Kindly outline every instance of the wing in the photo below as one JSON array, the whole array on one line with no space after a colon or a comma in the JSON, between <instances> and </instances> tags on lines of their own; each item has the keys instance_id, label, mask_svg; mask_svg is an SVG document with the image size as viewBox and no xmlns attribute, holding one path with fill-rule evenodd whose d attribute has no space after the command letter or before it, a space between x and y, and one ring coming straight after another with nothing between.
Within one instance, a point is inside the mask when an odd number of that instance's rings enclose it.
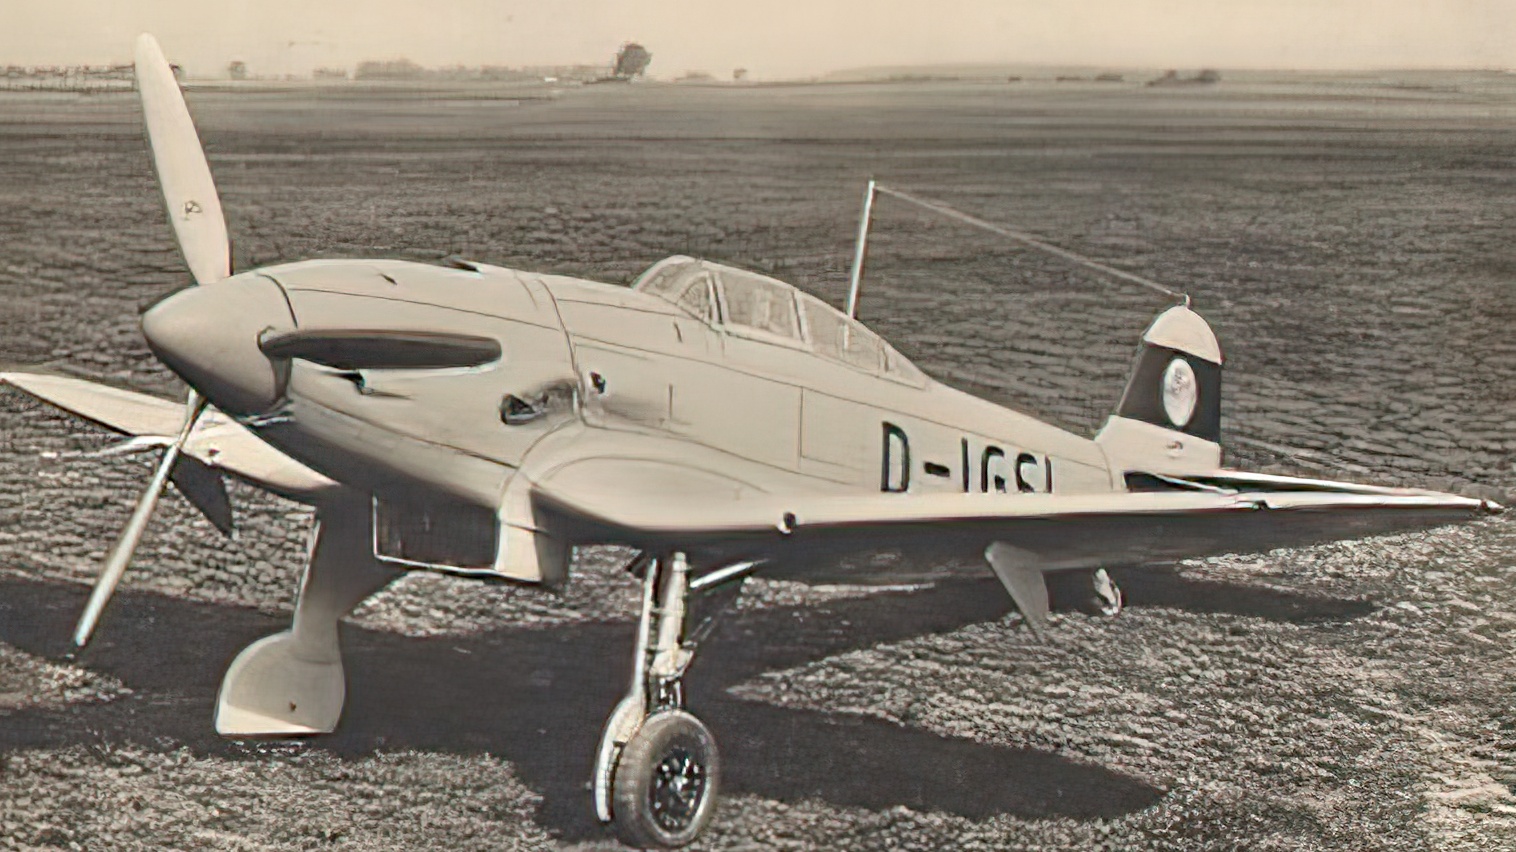
<instances>
[{"instance_id":1,"label":"wing","mask_svg":"<svg viewBox=\"0 0 1516 852\"><path fill-rule=\"evenodd\" d=\"M537 484L536 496L544 505L597 529L618 532L621 540L641 546L706 546L753 556L783 558L784 554L930 544L978 554L997 541L1015 547L1024 563L1043 571L1158 563L1211 554L1249 552L1418 529L1467 520L1501 509L1496 503L1448 494L1217 471L1210 482L1172 480L1176 491L1091 494L801 494L790 496L722 488L697 481L690 488L669 473L630 486L619 459L576 462Z\"/></svg>"},{"instance_id":2,"label":"wing","mask_svg":"<svg viewBox=\"0 0 1516 852\"><path fill-rule=\"evenodd\" d=\"M183 403L68 376L48 373L0 372L0 384L8 384L59 409L125 435L146 440L141 444L151 447L158 438L167 443L181 428L185 417ZM306 503L335 484L270 446L240 424L220 412L209 411L184 449L185 455L212 469L226 471L254 485ZM178 476L175 484L201 492L202 487L178 483Z\"/></svg>"}]
</instances>

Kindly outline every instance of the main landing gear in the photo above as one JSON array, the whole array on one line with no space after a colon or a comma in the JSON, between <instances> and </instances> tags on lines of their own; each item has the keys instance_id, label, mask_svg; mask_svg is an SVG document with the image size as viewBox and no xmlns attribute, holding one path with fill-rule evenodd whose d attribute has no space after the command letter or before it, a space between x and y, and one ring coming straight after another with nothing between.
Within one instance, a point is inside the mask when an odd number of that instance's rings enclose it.
<instances>
[{"instance_id":1,"label":"main landing gear","mask_svg":"<svg viewBox=\"0 0 1516 852\"><path fill-rule=\"evenodd\" d=\"M721 610L731 603L756 563L740 563L693 578L685 554L675 553L663 559L638 558L628 568L644 582L630 690L609 717L598 751L593 786L597 818L612 824L618 837L630 846L672 848L687 845L701 833L713 815L720 779L719 753L713 736L703 723L685 708L684 677L699 642L709 635Z\"/></svg>"}]
</instances>

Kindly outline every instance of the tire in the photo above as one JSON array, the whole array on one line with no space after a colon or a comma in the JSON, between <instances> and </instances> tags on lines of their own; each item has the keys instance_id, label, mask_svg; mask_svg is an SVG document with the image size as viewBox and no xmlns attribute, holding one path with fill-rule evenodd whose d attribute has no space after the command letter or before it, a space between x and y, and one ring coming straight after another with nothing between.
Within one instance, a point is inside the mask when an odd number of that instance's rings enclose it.
<instances>
[{"instance_id":1,"label":"tire","mask_svg":"<svg viewBox=\"0 0 1516 852\"><path fill-rule=\"evenodd\" d=\"M1119 587L1104 569L1096 569L1092 571L1074 570L1048 575L1047 580L1051 607L1055 610L1073 610L1092 616L1109 618L1118 615L1124 607L1124 595ZM1108 598L1100 593L1101 586L1112 597Z\"/></svg>"},{"instance_id":2,"label":"tire","mask_svg":"<svg viewBox=\"0 0 1516 852\"><path fill-rule=\"evenodd\" d=\"M1096 570L1092 576L1092 583L1095 593L1091 595L1088 604L1095 611L1091 614L1109 618L1120 614L1125 604L1124 592L1104 568Z\"/></svg>"},{"instance_id":3,"label":"tire","mask_svg":"<svg viewBox=\"0 0 1516 852\"><path fill-rule=\"evenodd\" d=\"M719 758L714 738L704 724L688 712L669 710L650 715L623 749L612 778L613 828L621 842L637 848L675 848L687 845L698 837L713 816L719 781Z\"/></svg>"}]
</instances>

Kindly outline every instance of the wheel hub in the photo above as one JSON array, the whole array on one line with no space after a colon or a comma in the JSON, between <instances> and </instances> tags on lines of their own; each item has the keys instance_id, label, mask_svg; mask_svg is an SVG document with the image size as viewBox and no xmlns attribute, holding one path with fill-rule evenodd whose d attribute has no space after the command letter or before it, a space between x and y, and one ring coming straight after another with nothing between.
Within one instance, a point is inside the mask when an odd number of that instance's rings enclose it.
<instances>
[{"instance_id":1,"label":"wheel hub","mask_svg":"<svg viewBox=\"0 0 1516 852\"><path fill-rule=\"evenodd\" d=\"M669 751L654 769L653 783L649 791L649 802L654 820L666 831L677 832L689 826L697 814L706 788L706 769L688 749L676 748Z\"/></svg>"}]
</instances>

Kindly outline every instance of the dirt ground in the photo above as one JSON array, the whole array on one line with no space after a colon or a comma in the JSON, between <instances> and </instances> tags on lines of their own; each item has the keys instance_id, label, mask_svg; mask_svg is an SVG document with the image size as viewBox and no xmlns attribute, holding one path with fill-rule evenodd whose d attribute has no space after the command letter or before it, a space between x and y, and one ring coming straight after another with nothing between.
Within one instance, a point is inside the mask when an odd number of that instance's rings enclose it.
<instances>
[{"instance_id":1,"label":"dirt ground","mask_svg":"<svg viewBox=\"0 0 1516 852\"><path fill-rule=\"evenodd\" d=\"M626 86L538 92L541 98L405 97L403 92L190 93L225 202L238 268L312 256L464 257L615 282L676 251L760 268L840 304L863 182L868 175L1187 290L1216 328L1228 357L1223 431L1234 465L1516 498L1515 76L1411 74L1325 78L1260 76L1187 89L1040 83L726 87ZM889 593L756 581L694 666L691 702L723 747L725 795L701 849L1195 849L1490 850L1516 848L1516 523L1500 518L1454 529L1122 574L1130 607L1113 621L1062 613L1048 643L1034 644L992 577ZM339 733L293 745L223 742L209 725L219 676L241 646L287 622L310 516L302 508L235 486L240 536L223 540L177 496L165 499L94 645L77 661L65 653L91 577L148 476L144 458L77 458L112 438L9 392L0 407L0 848L447 849L616 849L592 817L587 785L598 730L627 678L636 591L613 550L584 550L562 596L416 574L364 605L347 626L350 702ZM166 227L132 96L9 95L0 114L0 362L52 365L167 395L183 391L149 355L136 322L140 310L188 282ZM931 374L1081 431L1096 428L1121 389L1138 334L1164 302L885 199L878 212L862 316Z\"/></svg>"}]
</instances>

